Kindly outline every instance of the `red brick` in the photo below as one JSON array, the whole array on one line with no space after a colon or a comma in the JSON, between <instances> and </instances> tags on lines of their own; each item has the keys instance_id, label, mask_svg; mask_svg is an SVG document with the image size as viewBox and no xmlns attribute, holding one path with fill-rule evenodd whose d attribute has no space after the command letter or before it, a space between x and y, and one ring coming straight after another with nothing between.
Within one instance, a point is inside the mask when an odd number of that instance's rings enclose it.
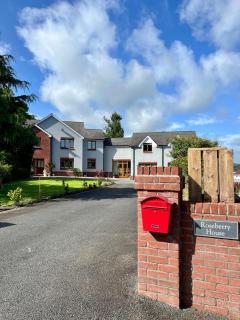
<instances>
[{"instance_id":1,"label":"red brick","mask_svg":"<svg viewBox=\"0 0 240 320\"><path fill-rule=\"evenodd\" d=\"M199 289L202 289L215 291L216 285L213 283L208 282L204 281L197 280L193 280L193 285L194 289L195 287Z\"/></svg>"},{"instance_id":2,"label":"red brick","mask_svg":"<svg viewBox=\"0 0 240 320\"><path fill-rule=\"evenodd\" d=\"M217 275L224 276L231 278L238 278L236 279L240 278L240 271L236 271L225 269L217 269L216 272Z\"/></svg>"},{"instance_id":3,"label":"red brick","mask_svg":"<svg viewBox=\"0 0 240 320\"><path fill-rule=\"evenodd\" d=\"M177 275L178 271L178 265L160 265L159 263L158 268L158 270L162 272L172 273L176 273Z\"/></svg>"},{"instance_id":4,"label":"red brick","mask_svg":"<svg viewBox=\"0 0 240 320\"><path fill-rule=\"evenodd\" d=\"M166 175L170 175L171 173L171 167L164 167L164 174Z\"/></svg>"},{"instance_id":5,"label":"red brick","mask_svg":"<svg viewBox=\"0 0 240 320\"><path fill-rule=\"evenodd\" d=\"M138 261L147 261L147 255L143 255L142 254L138 255Z\"/></svg>"},{"instance_id":6,"label":"red brick","mask_svg":"<svg viewBox=\"0 0 240 320\"><path fill-rule=\"evenodd\" d=\"M148 291L140 291L139 289L139 294L142 295L146 296L154 300L157 300L157 293L153 293Z\"/></svg>"},{"instance_id":7,"label":"red brick","mask_svg":"<svg viewBox=\"0 0 240 320\"><path fill-rule=\"evenodd\" d=\"M161 279L168 280L169 276L170 275L166 272L162 272L158 271L147 270L147 276L150 278Z\"/></svg>"},{"instance_id":8,"label":"red brick","mask_svg":"<svg viewBox=\"0 0 240 320\"><path fill-rule=\"evenodd\" d=\"M159 178L159 182L162 183L179 183L180 179L179 181L179 177L171 176L160 176Z\"/></svg>"},{"instance_id":9,"label":"red brick","mask_svg":"<svg viewBox=\"0 0 240 320\"><path fill-rule=\"evenodd\" d=\"M156 175L157 173L157 167L153 166L154 167L151 167L150 171L151 175Z\"/></svg>"},{"instance_id":10,"label":"red brick","mask_svg":"<svg viewBox=\"0 0 240 320\"><path fill-rule=\"evenodd\" d=\"M163 167L157 167L157 173L158 175L162 175L164 171Z\"/></svg>"},{"instance_id":11,"label":"red brick","mask_svg":"<svg viewBox=\"0 0 240 320\"><path fill-rule=\"evenodd\" d=\"M158 268L158 264L156 263L152 263L143 261L139 261L138 264L138 266L139 268L143 268L151 270L157 270Z\"/></svg>"},{"instance_id":12,"label":"red brick","mask_svg":"<svg viewBox=\"0 0 240 320\"><path fill-rule=\"evenodd\" d=\"M178 297L168 296L170 295L165 296L167 295L158 294L158 301L163 302L169 304L173 306L179 307L179 299Z\"/></svg>"},{"instance_id":13,"label":"red brick","mask_svg":"<svg viewBox=\"0 0 240 320\"><path fill-rule=\"evenodd\" d=\"M44 168L46 169L47 164L50 162L51 162L51 139L46 133L39 129L35 127L33 129L36 136L41 139L39 148L35 148L34 151L33 155L33 159L44 159ZM38 174L40 173L36 171L37 169L36 168L35 172L33 173Z\"/></svg>"},{"instance_id":14,"label":"red brick","mask_svg":"<svg viewBox=\"0 0 240 320\"><path fill-rule=\"evenodd\" d=\"M138 282L140 283L153 284L157 284L158 280L156 278L146 277L138 277Z\"/></svg>"},{"instance_id":15,"label":"red brick","mask_svg":"<svg viewBox=\"0 0 240 320\"><path fill-rule=\"evenodd\" d=\"M210 212L210 203L203 203L202 208L202 213L207 214L211 213Z\"/></svg>"},{"instance_id":16,"label":"red brick","mask_svg":"<svg viewBox=\"0 0 240 320\"><path fill-rule=\"evenodd\" d=\"M235 204L228 204L228 215L233 216L235 215Z\"/></svg>"},{"instance_id":17,"label":"red brick","mask_svg":"<svg viewBox=\"0 0 240 320\"><path fill-rule=\"evenodd\" d=\"M147 284L143 283L138 283L138 290L142 291L146 291L147 289Z\"/></svg>"},{"instance_id":18,"label":"red brick","mask_svg":"<svg viewBox=\"0 0 240 320\"><path fill-rule=\"evenodd\" d=\"M172 167L171 170L171 174L174 175L180 175L181 174L180 169L181 168L176 167Z\"/></svg>"},{"instance_id":19,"label":"red brick","mask_svg":"<svg viewBox=\"0 0 240 320\"><path fill-rule=\"evenodd\" d=\"M153 292L165 294L168 294L168 290L169 292L168 288L163 287L156 285L148 284L147 286L147 290Z\"/></svg>"},{"instance_id":20,"label":"red brick","mask_svg":"<svg viewBox=\"0 0 240 320\"><path fill-rule=\"evenodd\" d=\"M150 255L157 255L157 249L147 248L139 248L138 251L139 254Z\"/></svg>"},{"instance_id":21,"label":"red brick","mask_svg":"<svg viewBox=\"0 0 240 320\"><path fill-rule=\"evenodd\" d=\"M198 213L202 213L202 205L204 204L200 203L196 203L195 206L195 212Z\"/></svg>"},{"instance_id":22,"label":"red brick","mask_svg":"<svg viewBox=\"0 0 240 320\"><path fill-rule=\"evenodd\" d=\"M139 268L138 266L138 276L146 276L147 274L147 270L142 268Z\"/></svg>"},{"instance_id":23,"label":"red brick","mask_svg":"<svg viewBox=\"0 0 240 320\"><path fill-rule=\"evenodd\" d=\"M240 294L240 288L238 287L229 286L227 285L217 284L216 287L216 291L219 291L232 294Z\"/></svg>"},{"instance_id":24,"label":"red brick","mask_svg":"<svg viewBox=\"0 0 240 320\"><path fill-rule=\"evenodd\" d=\"M143 171L144 175L149 175L150 173L150 168L148 166L144 166L144 167Z\"/></svg>"},{"instance_id":25,"label":"red brick","mask_svg":"<svg viewBox=\"0 0 240 320\"><path fill-rule=\"evenodd\" d=\"M168 258L166 257L152 256L148 256L148 262L154 263L158 263L163 264L168 263Z\"/></svg>"},{"instance_id":26,"label":"red brick","mask_svg":"<svg viewBox=\"0 0 240 320\"><path fill-rule=\"evenodd\" d=\"M218 203L211 203L211 209L210 209L212 214L218 214Z\"/></svg>"},{"instance_id":27,"label":"red brick","mask_svg":"<svg viewBox=\"0 0 240 320\"><path fill-rule=\"evenodd\" d=\"M206 275L206 281L218 284L225 284L225 285L229 283L229 282L228 278L224 277L217 276L213 275Z\"/></svg>"},{"instance_id":28,"label":"red brick","mask_svg":"<svg viewBox=\"0 0 240 320\"><path fill-rule=\"evenodd\" d=\"M216 313L223 316L227 316L228 314L228 308L224 308L223 306L223 308L215 306L207 306L203 308L205 309L204 310L215 314Z\"/></svg>"},{"instance_id":29,"label":"red brick","mask_svg":"<svg viewBox=\"0 0 240 320\"><path fill-rule=\"evenodd\" d=\"M219 214L222 215L226 215L227 213L227 208L225 203L220 203L218 204L219 208Z\"/></svg>"}]
</instances>

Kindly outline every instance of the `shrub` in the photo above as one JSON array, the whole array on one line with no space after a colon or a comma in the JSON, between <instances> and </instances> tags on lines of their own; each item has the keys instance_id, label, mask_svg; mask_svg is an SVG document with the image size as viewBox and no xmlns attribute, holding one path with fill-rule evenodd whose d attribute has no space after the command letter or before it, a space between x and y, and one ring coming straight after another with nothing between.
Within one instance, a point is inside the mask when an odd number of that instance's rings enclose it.
<instances>
[{"instance_id":1,"label":"shrub","mask_svg":"<svg viewBox=\"0 0 240 320\"><path fill-rule=\"evenodd\" d=\"M10 175L12 168L12 166L3 162L0 162L0 188L1 190L3 180L4 178Z\"/></svg>"},{"instance_id":2,"label":"shrub","mask_svg":"<svg viewBox=\"0 0 240 320\"><path fill-rule=\"evenodd\" d=\"M21 202L23 197L22 195L23 189L19 187L18 187L14 190L10 190L7 194L7 195L10 199L10 200L14 202L14 204L19 205Z\"/></svg>"},{"instance_id":3,"label":"shrub","mask_svg":"<svg viewBox=\"0 0 240 320\"><path fill-rule=\"evenodd\" d=\"M88 187L88 185L86 181L83 182L83 187L86 188Z\"/></svg>"},{"instance_id":4,"label":"shrub","mask_svg":"<svg viewBox=\"0 0 240 320\"><path fill-rule=\"evenodd\" d=\"M100 188L102 184L102 180L99 179L98 181L98 185Z\"/></svg>"},{"instance_id":5,"label":"shrub","mask_svg":"<svg viewBox=\"0 0 240 320\"><path fill-rule=\"evenodd\" d=\"M75 177L75 178L83 176L82 175L82 171L78 168L73 168L73 173Z\"/></svg>"}]
</instances>

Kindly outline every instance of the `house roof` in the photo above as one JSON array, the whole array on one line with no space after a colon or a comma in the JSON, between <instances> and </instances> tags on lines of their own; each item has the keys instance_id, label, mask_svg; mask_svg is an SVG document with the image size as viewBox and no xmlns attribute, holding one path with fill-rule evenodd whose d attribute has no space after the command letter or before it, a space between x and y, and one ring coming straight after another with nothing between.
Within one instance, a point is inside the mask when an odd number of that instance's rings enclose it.
<instances>
[{"instance_id":1,"label":"house roof","mask_svg":"<svg viewBox=\"0 0 240 320\"><path fill-rule=\"evenodd\" d=\"M107 146L131 146L131 144L132 138L130 137L126 137L124 138L106 138L104 142L104 145Z\"/></svg>"},{"instance_id":2,"label":"house roof","mask_svg":"<svg viewBox=\"0 0 240 320\"><path fill-rule=\"evenodd\" d=\"M138 146L147 136L151 138L157 145L163 145L161 146L167 145L170 143L171 139L172 139L178 136L181 137L196 137L196 135L195 131L175 131L171 132L149 132L133 133L132 137L131 146Z\"/></svg>"},{"instance_id":3,"label":"house roof","mask_svg":"<svg viewBox=\"0 0 240 320\"><path fill-rule=\"evenodd\" d=\"M84 122L68 121L62 121L70 127L75 131L82 135L84 138L89 139L104 139L104 132L100 129L90 129L84 128Z\"/></svg>"}]
</instances>

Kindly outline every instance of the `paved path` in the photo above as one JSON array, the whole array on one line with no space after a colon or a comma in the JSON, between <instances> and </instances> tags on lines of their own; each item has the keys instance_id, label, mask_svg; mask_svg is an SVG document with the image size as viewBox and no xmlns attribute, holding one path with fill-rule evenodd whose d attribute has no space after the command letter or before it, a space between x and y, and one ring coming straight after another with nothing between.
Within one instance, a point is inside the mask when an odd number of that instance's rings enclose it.
<instances>
[{"instance_id":1,"label":"paved path","mask_svg":"<svg viewBox=\"0 0 240 320\"><path fill-rule=\"evenodd\" d=\"M123 183L118 184L105 189L91 191L63 199L55 200L9 213L0 215L0 320L25 320L112 319L142 319L146 320L163 319L218 319L186 311L180 312L163 304L143 298L139 298L136 293L136 200L134 191L131 184Z\"/></svg>"}]
</instances>

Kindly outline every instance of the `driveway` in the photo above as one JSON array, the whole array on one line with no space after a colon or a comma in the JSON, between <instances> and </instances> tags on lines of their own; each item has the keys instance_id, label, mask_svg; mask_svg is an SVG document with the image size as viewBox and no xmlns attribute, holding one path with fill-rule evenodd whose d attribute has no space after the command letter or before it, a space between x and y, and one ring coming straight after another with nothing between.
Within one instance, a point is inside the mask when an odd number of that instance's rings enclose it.
<instances>
[{"instance_id":1,"label":"driveway","mask_svg":"<svg viewBox=\"0 0 240 320\"><path fill-rule=\"evenodd\" d=\"M104 189L94 190L21 209L13 212L0 214L0 320L24 320L99 319L152 319L221 319L216 317L191 311L180 311L149 299L138 297L136 293L136 197L131 183L120 183Z\"/></svg>"}]
</instances>

